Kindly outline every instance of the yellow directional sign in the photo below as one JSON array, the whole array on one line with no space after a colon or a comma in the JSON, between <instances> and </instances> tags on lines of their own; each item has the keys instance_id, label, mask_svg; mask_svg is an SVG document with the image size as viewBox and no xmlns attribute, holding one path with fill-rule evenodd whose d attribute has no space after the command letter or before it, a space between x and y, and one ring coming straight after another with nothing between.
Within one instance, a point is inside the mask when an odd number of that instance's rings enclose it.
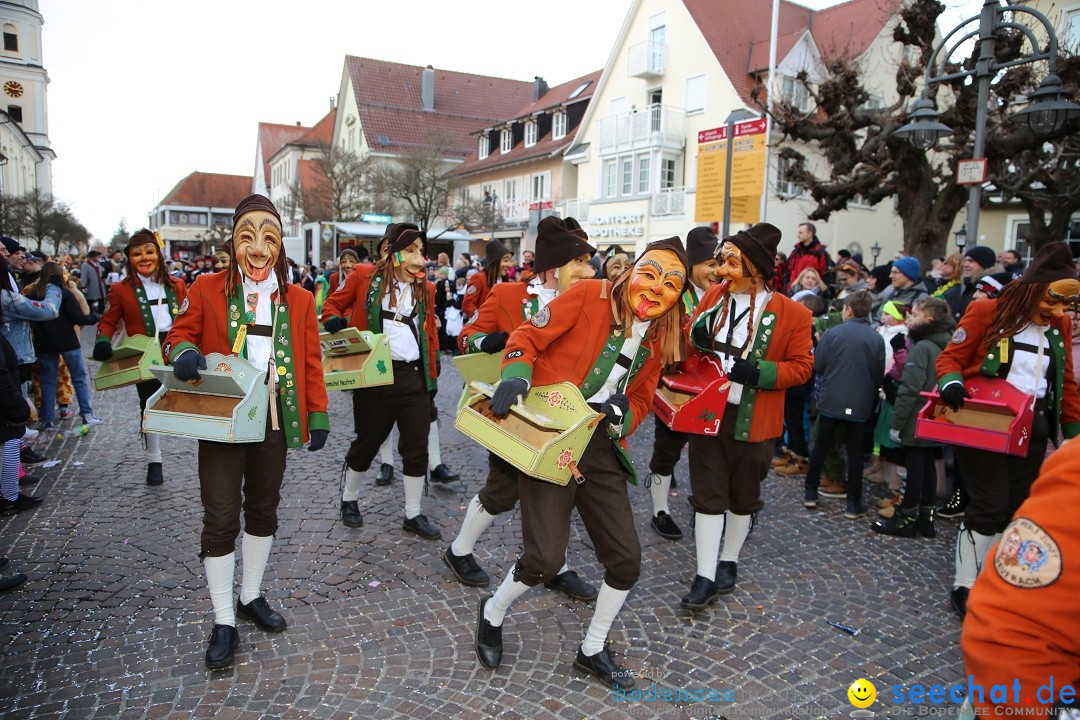
<instances>
[{"instance_id":1,"label":"yellow directional sign","mask_svg":"<svg viewBox=\"0 0 1080 720\"><path fill-rule=\"evenodd\" d=\"M730 193L731 207L730 221L737 223L757 223L760 217L760 202L765 176L766 137L766 120L753 120L735 124ZM715 221L723 218L725 199L725 178L728 146L726 126L699 133L695 221L701 223Z\"/></svg>"}]
</instances>

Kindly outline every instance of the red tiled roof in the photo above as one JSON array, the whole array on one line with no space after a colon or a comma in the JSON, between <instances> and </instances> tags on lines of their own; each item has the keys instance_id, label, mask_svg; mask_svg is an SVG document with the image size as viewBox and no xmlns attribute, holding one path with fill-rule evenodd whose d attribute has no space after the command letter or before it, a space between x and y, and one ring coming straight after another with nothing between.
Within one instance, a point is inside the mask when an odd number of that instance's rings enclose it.
<instances>
[{"instance_id":1,"label":"red tiled roof","mask_svg":"<svg viewBox=\"0 0 1080 720\"><path fill-rule=\"evenodd\" d=\"M421 85L424 68L347 55L346 62L366 139L373 152L406 152L430 147L432 133L442 133L450 138L454 148L446 154L450 157L466 157L474 149L470 133L484 124L504 120L532 99L533 84L529 82L435 69L434 112L424 112L421 103Z\"/></svg>"},{"instance_id":2,"label":"red tiled roof","mask_svg":"<svg viewBox=\"0 0 1080 720\"><path fill-rule=\"evenodd\" d=\"M771 0L682 0L744 102L751 106L751 91L758 83L750 71L759 69L762 52L767 65L771 20ZM863 53L896 11L903 0L852 0L825 10L814 11L786 0L781 0L779 7L778 38L778 60L782 58L786 39L793 43L803 29L810 28L815 42L823 56L832 57L842 54L857 56Z\"/></svg>"},{"instance_id":3,"label":"red tiled roof","mask_svg":"<svg viewBox=\"0 0 1080 720\"><path fill-rule=\"evenodd\" d=\"M258 141L260 145L262 158L264 166L264 178L268 183L271 175L269 159L285 145L301 138L313 129L297 125L286 125L260 122L258 128Z\"/></svg>"},{"instance_id":4,"label":"red tiled roof","mask_svg":"<svg viewBox=\"0 0 1080 720\"><path fill-rule=\"evenodd\" d=\"M458 176L518 163L523 161L552 155L566 149L573 142L576 130L560 140L552 140L550 130L540 137L533 147L525 148L523 143L514 146L510 153L502 154L495 150L482 160L478 158L477 143L474 138L467 161L453 170L452 174ZM522 108L514 115L505 118L503 122L519 118L525 118L539 111L558 107L567 103L587 102L591 97L602 70L597 71L551 88L547 93L536 102L532 102ZM580 94L569 100L568 96L585 83L589 84Z\"/></svg>"},{"instance_id":5,"label":"red tiled roof","mask_svg":"<svg viewBox=\"0 0 1080 720\"><path fill-rule=\"evenodd\" d=\"M334 108L302 137L297 140L295 144L311 146L328 146L332 143L334 127L337 109Z\"/></svg>"},{"instance_id":6,"label":"red tiled roof","mask_svg":"<svg viewBox=\"0 0 1080 720\"><path fill-rule=\"evenodd\" d=\"M208 207L219 207L224 208L235 207L243 199L251 194L252 176L227 175L194 171L183 179L165 196L160 205Z\"/></svg>"},{"instance_id":7,"label":"red tiled roof","mask_svg":"<svg viewBox=\"0 0 1080 720\"><path fill-rule=\"evenodd\" d=\"M755 42L751 45L750 58L746 68L747 72L753 73L768 69L770 43L767 39ZM778 36L777 41L777 62L781 61L791 50L804 33L806 29L801 29L794 32Z\"/></svg>"}]
</instances>

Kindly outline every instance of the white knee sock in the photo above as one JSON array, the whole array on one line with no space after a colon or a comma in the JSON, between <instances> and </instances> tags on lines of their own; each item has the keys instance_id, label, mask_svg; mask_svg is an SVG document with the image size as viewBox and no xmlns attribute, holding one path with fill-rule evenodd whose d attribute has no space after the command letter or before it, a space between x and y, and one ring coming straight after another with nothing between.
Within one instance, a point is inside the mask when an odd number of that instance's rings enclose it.
<instances>
[{"instance_id":1,"label":"white knee sock","mask_svg":"<svg viewBox=\"0 0 1080 720\"><path fill-rule=\"evenodd\" d=\"M428 460L429 470L434 470L438 465L442 464L440 442L438 421L434 419L431 423L428 436Z\"/></svg>"},{"instance_id":2,"label":"white knee sock","mask_svg":"<svg viewBox=\"0 0 1080 720\"><path fill-rule=\"evenodd\" d=\"M724 531L725 515L708 515L700 513L695 513L695 540L697 560L697 574L710 580L715 580L715 575L721 537Z\"/></svg>"},{"instance_id":3,"label":"white knee sock","mask_svg":"<svg viewBox=\"0 0 1080 720\"><path fill-rule=\"evenodd\" d=\"M750 531L752 515L742 515L734 514L730 510L725 513L726 521L726 529L723 544L723 549L719 557L720 561L737 562L742 547Z\"/></svg>"},{"instance_id":4,"label":"white knee sock","mask_svg":"<svg viewBox=\"0 0 1080 720\"><path fill-rule=\"evenodd\" d=\"M610 629L616 616L622 607L629 591L616 590L604 583L599 591L593 616L581 647L583 654L590 657L602 651Z\"/></svg>"},{"instance_id":5,"label":"white knee sock","mask_svg":"<svg viewBox=\"0 0 1080 720\"><path fill-rule=\"evenodd\" d=\"M161 436L155 433L145 433L147 463L162 463L163 459L161 448Z\"/></svg>"},{"instance_id":6,"label":"white knee sock","mask_svg":"<svg viewBox=\"0 0 1080 720\"><path fill-rule=\"evenodd\" d=\"M380 460L382 464L393 465L392 442L393 433L391 432L380 446L379 453Z\"/></svg>"},{"instance_id":7,"label":"white knee sock","mask_svg":"<svg viewBox=\"0 0 1080 720\"><path fill-rule=\"evenodd\" d=\"M455 556L462 557L473 553L476 540L492 523L496 516L487 512L480 501L478 496L474 496L470 502L459 533L451 545L451 551Z\"/></svg>"},{"instance_id":8,"label":"white knee sock","mask_svg":"<svg viewBox=\"0 0 1080 720\"><path fill-rule=\"evenodd\" d=\"M405 494L405 517L409 519L421 514L421 501L425 478L422 476L415 476L403 475L403 482Z\"/></svg>"},{"instance_id":9,"label":"white knee sock","mask_svg":"<svg viewBox=\"0 0 1080 720\"><path fill-rule=\"evenodd\" d=\"M358 501L362 477L361 473L346 467L345 488L342 495L342 502Z\"/></svg>"},{"instance_id":10,"label":"white knee sock","mask_svg":"<svg viewBox=\"0 0 1080 720\"><path fill-rule=\"evenodd\" d=\"M969 530L962 522L961 524L956 543L954 588L961 587L969 588L973 587L977 575L981 570L984 559L990 547L994 540L994 536L986 535Z\"/></svg>"},{"instance_id":11,"label":"white knee sock","mask_svg":"<svg viewBox=\"0 0 1080 720\"><path fill-rule=\"evenodd\" d=\"M653 506L653 516L657 515L660 511L670 514L668 503L668 493L672 477L671 475L664 475L653 473L649 477L651 482L650 489Z\"/></svg>"},{"instance_id":12,"label":"white knee sock","mask_svg":"<svg viewBox=\"0 0 1080 720\"><path fill-rule=\"evenodd\" d=\"M555 575L560 575L570 570L570 567L568 563L568 555L564 559L564 563L563 565Z\"/></svg>"},{"instance_id":13,"label":"white knee sock","mask_svg":"<svg viewBox=\"0 0 1080 720\"><path fill-rule=\"evenodd\" d=\"M235 565L235 552L219 557L204 557L204 569L206 574L208 587L215 616L215 624L236 626L233 592Z\"/></svg>"},{"instance_id":14,"label":"white knee sock","mask_svg":"<svg viewBox=\"0 0 1080 720\"><path fill-rule=\"evenodd\" d=\"M510 570L491 599L485 604L484 616L492 626L502 626L507 611L515 600L531 588L524 583L514 580L514 571L516 564Z\"/></svg>"},{"instance_id":15,"label":"white knee sock","mask_svg":"<svg viewBox=\"0 0 1080 720\"><path fill-rule=\"evenodd\" d=\"M261 584L272 546L273 536L254 536L244 532L242 540L242 556L243 572L240 595L240 601L246 605L261 595Z\"/></svg>"}]
</instances>

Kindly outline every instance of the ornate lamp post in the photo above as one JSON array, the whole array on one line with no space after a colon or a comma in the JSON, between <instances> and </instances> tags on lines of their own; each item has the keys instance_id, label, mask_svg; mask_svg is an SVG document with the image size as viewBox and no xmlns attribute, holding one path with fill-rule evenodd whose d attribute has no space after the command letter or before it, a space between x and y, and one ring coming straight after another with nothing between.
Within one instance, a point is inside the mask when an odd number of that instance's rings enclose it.
<instances>
[{"instance_id":1,"label":"ornate lamp post","mask_svg":"<svg viewBox=\"0 0 1080 720\"><path fill-rule=\"evenodd\" d=\"M880 245L876 242L871 245L870 250L872 257L872 267L877 267L877 259L880 254L881 250Z\"/></svg>"},{"instance_id":2,"label":"ornate lamp post","mask_svg":"<svg viewBox=\"0 0 1080 720\"><path fill-rule=\"evenodd\" d=\"M967 234L966 225L963 225L959 230L954 233L955 242L959 252L963 254L967 241Z\"/></svg>"}]
</instances>

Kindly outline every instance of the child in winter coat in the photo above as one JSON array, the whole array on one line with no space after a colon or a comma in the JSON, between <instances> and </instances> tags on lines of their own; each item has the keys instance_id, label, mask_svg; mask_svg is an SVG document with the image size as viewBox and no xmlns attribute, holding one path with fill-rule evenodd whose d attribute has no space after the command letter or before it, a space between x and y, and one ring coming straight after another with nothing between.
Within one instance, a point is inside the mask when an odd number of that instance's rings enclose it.
<instances>
[{"instance_id":1,"label":"child in winter coat","mask_svg":"<svg viewBox=\"0 0 1080 720\"><path fill-rule=\"evenodd\" d=\"M878 448L878 473L869 475L871 481L884 482L890 490L889 495L878 503L879 513L884 517L891 517L901 498L901 480L898 469L905 464L903 449L888 437L897 392L902 376L902 372L907 355L907 329L905 325L905 303L888 301L881 308L881 324L876 331L882 336L886 351L886 375L883 386L883 398L874 433L874 441Z\"/></svg>"}]
</instances>

